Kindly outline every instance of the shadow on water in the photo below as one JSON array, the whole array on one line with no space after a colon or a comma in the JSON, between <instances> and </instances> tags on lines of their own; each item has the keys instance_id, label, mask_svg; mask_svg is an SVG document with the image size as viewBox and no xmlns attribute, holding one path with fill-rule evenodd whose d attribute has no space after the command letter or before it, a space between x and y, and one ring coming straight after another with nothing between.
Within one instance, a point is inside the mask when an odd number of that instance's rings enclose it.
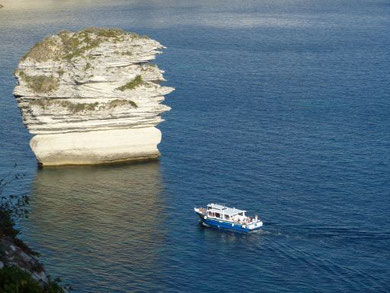
<instances>
[{"instance_id":1,"label":"shadow on water","mask_svg":"<svg viewBox=\"0 0 390 293\"><path fill-rule=\"evenodd\" d=\"M74 274L85 276L97 276L95 282L88 280L89 290L105 287L114 290L121 288L142 288L143 284L148 287L152 286L149 272L158 270L159 249L164 241L165 233L162 214L165 207L164 199L160 195L163 187L158 162L150 162L127 165L111 166L50 168L38 170L32 189L32 208L30 220L27 224L25 236L34 239L43 256L43 260L49 267L49 271L69 277L76 288L84 281ZM118 274L125 284L118 284L118 288L111 282L118 279Z\"/></svg>"}]
</instances>

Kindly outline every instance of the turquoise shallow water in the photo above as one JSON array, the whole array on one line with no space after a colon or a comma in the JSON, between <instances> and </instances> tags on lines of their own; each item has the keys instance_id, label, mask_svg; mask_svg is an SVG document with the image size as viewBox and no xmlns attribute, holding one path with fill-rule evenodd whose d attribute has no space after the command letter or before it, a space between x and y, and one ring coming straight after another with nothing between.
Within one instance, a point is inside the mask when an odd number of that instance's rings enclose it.
<instances>
[{"instance_id":1,"label":"turquoise shallow water","mask_svg":"<svg viewBox=\"0 0 390 293\"><path fill-rule=\"evenodd\" d=\"M27 176L9 187L8 192L28 192L31 196L31 218L20 222L23 238L42 254L41 258L50 273L73 285L76 292L181 292L185 291L312 292L390 292L390 216L390 170L389 166L390 128L390 4L386 1L299 1L295 0L235 1L53 1L25 1L17 7L9 2L0 11L0 174L4 174L17 162L17 171ZM177 89L165 101L173 110L164 116L167 121L159 126L164 135L160 148L163 155L160 161L143 164L96 167L38 169L28 145L30 136L22 124L12 93L14 82L12 73L20 57L37 41L62 29L80 29L87 26L110 26L149 35L168 47L155 63L166 71L167 84ZM201 228L192 210L194 206L216 201L259 212L265 224L263 231L250 235L240 235Z\"/></svg>"}]
</instances>

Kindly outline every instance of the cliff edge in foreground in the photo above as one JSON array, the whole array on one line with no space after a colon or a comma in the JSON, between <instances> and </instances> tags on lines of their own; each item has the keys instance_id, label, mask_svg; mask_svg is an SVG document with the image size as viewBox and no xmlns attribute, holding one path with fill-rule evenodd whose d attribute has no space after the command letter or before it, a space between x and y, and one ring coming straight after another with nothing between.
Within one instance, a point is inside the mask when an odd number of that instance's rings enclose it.
<instances>
[{"instance_id":1,"label":"cliff edge in foreground","mask_svg":"<svg viewBox=\"0 0 390 293\"><path fill-rule=\"evenodd\" d=\"M43 166L97 164L158 158L159 154L157 147L161 140L161 133L155 126L163 121L160 115L171 108L161 104L165 95L171 92L173 88L161 86L160 82L164 81L163 72L155 65L149 63L164 47L158 42L149 38L117 29L105 29L90 28L79 32L64 31L49 37L38 43L21 59L15 72L18 83L14 90L14 94L22 114L24 123L31 133L36 135L30 140L30 145L39 163Z\"/></svg>"}]
</instances>

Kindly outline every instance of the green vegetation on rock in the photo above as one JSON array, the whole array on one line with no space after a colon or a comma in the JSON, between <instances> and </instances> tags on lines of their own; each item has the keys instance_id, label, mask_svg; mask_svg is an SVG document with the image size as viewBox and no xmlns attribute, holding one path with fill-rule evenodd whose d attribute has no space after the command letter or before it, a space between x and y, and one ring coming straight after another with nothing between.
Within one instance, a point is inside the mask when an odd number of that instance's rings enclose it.
<instances>
[{"instance_id":1,"label":"green vegetation on rock","mask_svg":"<svg viewBox=\"0 0 390 293\"><path fill-rule=\"evenodd\" d=\"M70 112L75 113L86 111L94 111L98 105L100 103L94 102L96 103L74 103L67 101L63 101L59 104L63 107L67 108Z\"/></svg>"},{"instance_id":2,"label":"green vegetation on rock","mask_svg":"<svg viewBox=\"0 0 390 293\"><path fill-rule=\"evenodd\" d=\"M134 54L130 51L124 51L126 52L121 52L121 55L131 56Z\"/></svg>"},{"instance_id":3,"label":"green vegetation on rock","mask_svg":"<svg viewBox=\"0 0 390 293\"><path fill-rule=\"evenodd\" d=\"M41 75L37 76L30 76L21 71L20 73L19 71L19 76L23 79L34 92L39 93L46 93L51 92L58 89L59 85L59 81L57 78L50 76Z\"/></svg>"},{"instance_id":4,"label":"green vegetation on rock","mask_svg":"<svg viewBox=\"0 0 390 293\"><path fill-rule=\"evenodd\" d=\"M121 29L113 28L105 29L103 28L89 27L82 31L88 34L94 34L100 37L111 38L117 38L126 34L128 34L126 32Z\"/></svg>"},{"instance_id":5,"label":"green vegetation on rock","mask_svg":"<svg viewBox=\"0 0 390 293\"><path fill-rule=\"evenodd\" d=\"M86 31L83 31L75 33L64 31L58 34L62 42L62 49L64 53L63 58L69 61L74 58L82 56L85 52L95 48L99 46L102 41L103 40Z\"/></svg>"},{"instance_id":6,"label":"green vegetation on rock","mask_svg":"<svg viewBox=\"0 0 390 293\"><path fill-rule=\"evenodd\" d=\"M29 58L35 61L42 62L53 60L57 61L64 60L70 61L74 58L87 56L87 52L97 47L103 42L107 41L115 43L124 40L124 36L129 36L134 39L149 39L149 37L140 35L133 33L128 33L120 29L114 29L116 28L107 29L90 27L78 32L61 31L56 35L47 37L43 41L36 44L33 47L22 59L23 60ZM127 53L132 54L129 50Z\"/></svg>"},{"instance_id":7,"label":"green vegetation on rock","mask_svg":"<svg viewBox=\"0 0 390 293\"><path fill-rule=\"evenodd\" d=\"M135 88L143 84L145 83L140 75L137 75L133 80L120 87L116 88L121 91L136 89Z\"/></svg>"},{"instance_id":8,"label":"green vegetation on rock","mask_svg":"<svg viewBox=\"0 0 390 293\"><path fill-rule=\"evenodd\" d=\"M44 62L44 61L53 60L57 60L61 54L61 49L58 42L56 38L51 37L47 37L42 41L37 43L31 48L29 52L24 55L21 60L26 60L24 59L30 58L34 60Z\"/></svg>"},{"instance_id":9,"label":"green vegetation on rock","mask_svg":"<svg viewBox=\"0 0 390 293\"><path fill-rule=\"evenodd\" d=\"M73 113L77 113L85 111L92 111L96 110L96 109L99 104L98 102L92 103L75 103L68 101L63 101L47 99L38 99L31 102L30 103L31 106L36 106L40 107L44 109L55 106L65 108L70 112Z\"/></svg>"},{"instance_id":10,"label":"green vegetation on rock","mask_svg":"<svg viewBox=\"0 0 390 293\"><path fill-rule=\"evenodd\" d=\"M134 101L128 100L115 99L115 100L110 101L108 104L108 108L111 109L116 107L130 105L136 108L138 108L138 106Z\"/></svg>"},{"instance_id":11,"label":"green vegetation on rock","mask_svg":"<svg viewBox=\"0 0 390 293\"><path fill-rule=\"evenodd\" d=\"M57 70L57 73L60 75L58 76L62 76L65 72L64 69L61 68Z\"/></svg>"},{"instance_id":12,"label":"green vegetation on rock","mask_svg":"<svg viewBox=\"0 0 390 293\"><path fill-rule=\"evenodd\" d=\"M82 112L87 111L94 111L98 109L99 104L98 102L92 103L74 103L69 101L41 98L42 99L37 99L30 102L30 105L39 107L43 109L47 109L53 107L61 107L66 109L73 114ZM103 105L104 109L112 109L117 107L126 106L131 106L138 109L138 105L134 101L121 99L116 99L107 103L107 104Z\"/></svg>"}]
</instances>

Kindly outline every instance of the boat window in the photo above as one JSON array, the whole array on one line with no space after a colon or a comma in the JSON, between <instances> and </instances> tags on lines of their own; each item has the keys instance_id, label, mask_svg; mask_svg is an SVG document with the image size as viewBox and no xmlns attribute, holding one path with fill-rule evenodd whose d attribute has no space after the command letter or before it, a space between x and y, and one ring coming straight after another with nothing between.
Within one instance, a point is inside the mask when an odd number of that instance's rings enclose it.
<instances>
[{"instance_id":1,"label":"boat window","mask_svg":"<svg viewBox=\"0 0 390 293\"><path fill-rule=\"evenodd\" d=\"M208 214L208 216L212 216L212 212L209 211Z\"/></svg>"},{"instance_id":2,"label":"boat window","mask_svg":"<svg viewBox=\"0 0 390 293\"><path fill-rule=\"evenodd\" d=\"M230 218L229 215L225 215L225 219L228 220Z\"/></svg>"},{"instance_id":3,"label":"boat window","mask_svg":"<svg viewBox=\"0 0 390 293\"><path fill-rule=\"evenodd\" d=\"M218 218L220 218L220 214L219 213L215 213L215 216Z\"/></svg>"},{"instance_id":4,"label":"boat window","mask_svg":"<svg viewBox=\"0 0 390 293\"><path fill-rule=\"evenodd\" d=\"M243 212L242 212L237 215L243 216Z\"/></svg>"}]
</instances>

